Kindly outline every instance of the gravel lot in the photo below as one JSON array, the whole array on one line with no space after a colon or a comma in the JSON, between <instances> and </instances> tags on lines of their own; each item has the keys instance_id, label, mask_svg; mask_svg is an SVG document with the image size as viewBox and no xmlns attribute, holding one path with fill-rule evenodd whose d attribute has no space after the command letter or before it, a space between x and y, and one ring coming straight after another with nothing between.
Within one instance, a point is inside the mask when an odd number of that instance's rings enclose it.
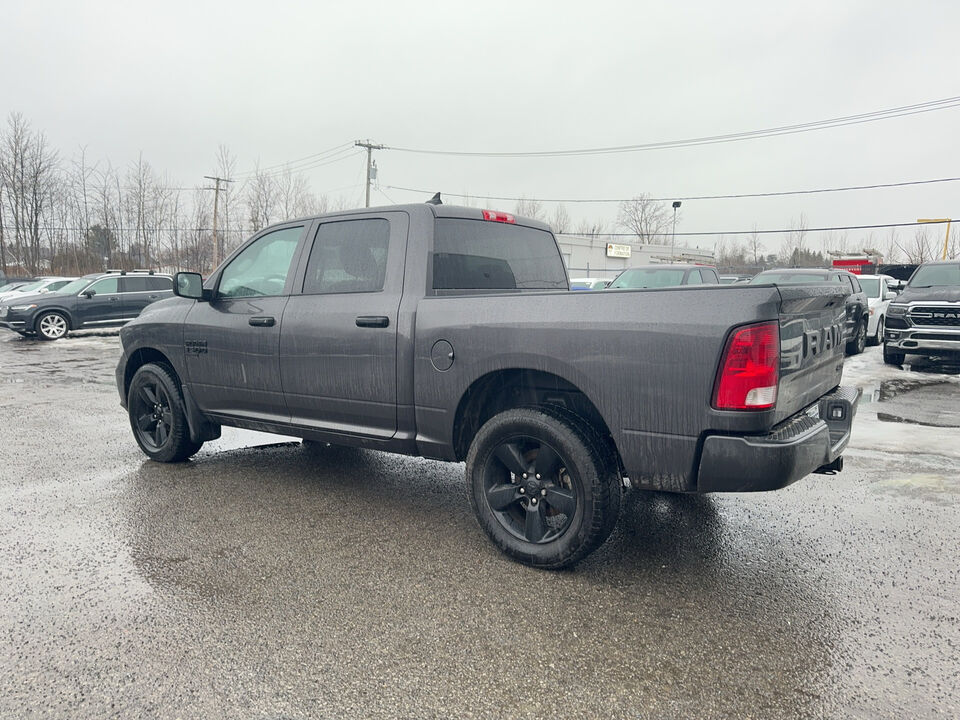
<instances>
[{"instance_id":1,"label":"gravel lot","mask_svg":"<svg viewBox=\"0 0 960 720\"><path fill-rule=\"evenodd\" d=\"M132 438L112 381L119 345L116 333L80 333L51 344L2 334L0 355L0 717L701 717L958 717L960 713L960 383L956 367L884 367L877 347L847 362L844 381L866 389L843 474L811 477L775 494L692 497L630 492L619 527L605 546L571 572L534 571L506 560L486 541L469 511L461 466L345 449L310 450L292 439L231 430L188 463L166 467L144 460Z\"/></svg>"}]
</instances>

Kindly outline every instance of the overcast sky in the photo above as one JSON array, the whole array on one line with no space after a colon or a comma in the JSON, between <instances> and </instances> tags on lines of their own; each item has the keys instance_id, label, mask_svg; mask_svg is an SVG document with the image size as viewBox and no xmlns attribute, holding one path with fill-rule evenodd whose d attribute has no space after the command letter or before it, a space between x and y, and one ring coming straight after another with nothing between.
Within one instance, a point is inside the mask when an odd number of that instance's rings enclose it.
<instances>
[{"instance_id":1,"label":"overcast sky","mask_svg":"<svg viewBox=\"0 0 960 720\"><path fill-rule=\"evenodd\" d=\"M140 154L175 183L194 186L214 170L217 145L227 145L243 171L302 158L363 137L393 147L472 151L528 151L628 145L752 130L874 111L960 95L960 2L939 2L597 2L252 2L26 2L0 0L3 32L0 44L0 111L19 112L67 158L85 145L89 158L125 167ZM960 175L959 108L836 129L712 146L571 158L463 158L384 151L376 153L381 189L373 194L374 203L421 201L427 197L388 186L510 197L617 198L646 193L659 197L759 192L920 180ZM809 226L891 223L960 215L960 182L907 188L783 198L684 202L678 232L788 227L803 212ZM315 192L362 201L363 158L352 155L307 173ZM605 218L611 227L617 206L566 204L573 220ZM510 211L514 203L499 200L491 205Z\"/></svg>"}]
</instances>

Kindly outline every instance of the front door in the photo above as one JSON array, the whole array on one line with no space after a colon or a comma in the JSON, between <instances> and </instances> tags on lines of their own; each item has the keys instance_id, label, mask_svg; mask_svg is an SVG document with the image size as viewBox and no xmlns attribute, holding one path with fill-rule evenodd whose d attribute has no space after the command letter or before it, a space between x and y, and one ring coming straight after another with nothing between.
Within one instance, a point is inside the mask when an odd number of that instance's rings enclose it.
<instances>
[{"instance_id":1,"label":"front door","mask_svg":"<svg viewBox=\"0 0 960 720\"><path fill-rule=\"evenodd\" d=\"M124 322L124 310L121 293L118 286L119 276L111 276L100 279L89 286L76 299L76 319L81 327L109 326Z\"/></svg>"},{"instance_id":2,"label":"front door","mask_svg":"<svg viewBox=\"0 0 960 720\"><path fill-rule=\"evenodd\" d=\"M405 213L389 212L367 217L333 218L319 225L308 253L301 261L303 278L287 303L280 340L281 377L292 423L312 430L389 438L397 432L397 318L402 289L408 221Z\"/></svg>"},{"instance_id":3,"label":"front door","mask_svg":"<svg viewBox=\"0 0 960 720\"><path fill-rule=\"evenodd\" d=\"M199 301L189 310L184 325L184 341L188 381L193 396L201 410L225 416L271 422L286 422L289 418L280 384L279 343L282 320L289 293L290 273L304 226L298 225L274 230L255 239L229 261L215 280L216 286L213 298L208 302Z\"/></svg>"}]
</instances>

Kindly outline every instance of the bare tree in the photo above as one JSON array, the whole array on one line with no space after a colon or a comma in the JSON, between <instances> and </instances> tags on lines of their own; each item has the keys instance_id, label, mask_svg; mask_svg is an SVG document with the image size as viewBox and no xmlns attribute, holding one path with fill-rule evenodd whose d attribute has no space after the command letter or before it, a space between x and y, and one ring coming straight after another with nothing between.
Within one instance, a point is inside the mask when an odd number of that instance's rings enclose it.
<instances>
[{"instance_id":1,"label":"bare tree","mask_svg":"<svg viewBox=\"0 0 960 720\"><path fill-rule=\"evenodd\" d=\"M799 218L799 220L791 219L790 228L786 235L783 247L784 257L785 262L794 264L799 257L806 251L807 234L807 220L802 212Z\"/></svg>"},{"instance_id":2,"label":"bare tree","mask_svg":"<svg viewBox=\"0 0 960 720\"><path fill-rule=\"evenodd\" d=\"M644 244L663 243L669 236L673 221L673 216L669 211L667 203L651 200L647 194L642 194L629 200L621 202L616 223L618 227L636 235L638 241Z\"/></svg>"},{"instance_id":3,"label":"bare tree","mask_svg":"<svg viewBox=\"0 0 960 720\"><path fill-rule=\"evenodd\" d=\"M266 173L261 172L258 167L255 171L253 177L247 181L244 192L247 205L251 230L255 233L272 222L276 212L276 197L277 193L276 184L272 176Z\"/></svg>"},{"instance_id":4,"label":"bare tree","mask_svg":"<svg viewBox=\"0 0 960 720\"><path fill-rule=\"evenodd\" d=\"M934 258L935 254L933 250L933 245L930 240L927 228L916 228L912 242L903 249L905 255L908 263L915 264L920 264Z\"/></svg>"},{"instance_id":5,"label":"bare tree","mask_svg":"<svg viewBox=\"0 0 960 720\"><path fill-rule=\"evenodd\" d=\"M761 235L758 230L756 224L754 224L752 232L748 237L748 248L755 266L759 266L763 260L764 250L761 240Z\"/></svg>"},{"instance_id":6,"label":"bare tree","mask_svg":"<svg viewBox=\"0 0 960 720\"><path fill-rule=\"evenodd\" d=\"M44 235L45 221L51 213L53 199L56 195L59 170L59 154L48 146L45 135L41 132L32 132L26 120L19 113L12 113L8 119L8 128L0 143L0 184L4 186L3 198L6 202L0 212L7 212L13 234L15 262L30 273L36 274L43 262L44 253L41 247L41 239Z\"/></svg>"},{"instance_id":7,"label":"bare tree","mask_svg":"<svg viewBox=\"0 0 960 720\"><path fill-rule=\"evenodd\" d=\"M522 197L516 202L515 211L516 215L538 220L543 220L545 215L542 204L539 200L531 199L527 199Z\"/></svg>"},{"instance_id":8,"label":"bare tree","mask_svg":"<svg viewBox=\"0 0 960 720\"><path fill-rule=\"evenodd\" d=\"M571 222L570 218L563 204L558 204L555 209L550 222L551 226L556 233L565 233L569 231Z\"/></svg>"}]
</instances>

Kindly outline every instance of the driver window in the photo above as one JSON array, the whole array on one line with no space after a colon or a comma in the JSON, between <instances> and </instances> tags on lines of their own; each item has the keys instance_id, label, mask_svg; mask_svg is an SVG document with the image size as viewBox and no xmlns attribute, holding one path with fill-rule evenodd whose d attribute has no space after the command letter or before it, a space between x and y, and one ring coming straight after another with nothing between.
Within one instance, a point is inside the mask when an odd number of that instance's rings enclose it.
<instances>
[{"instance_id":1,"label":"driver window","mask_svg":"<svg viewBox=\"0 0 960 720\"><path fill-rule=\"evenodd\" d=\"M221 274L218 291L219 296L228 298L282 295L293 256L303 228L299 226L275 231L261 237L247 247L231 261Z\"/></svg>"},{"instance_id":2,"label":"driver window","mask_svg":"<svg viewBox=\"0 0 960 720\"><path fill-rule=\"evenodd\" d=\"M94 291L96 295L115 294L118 292L118 277L111 277L109 278L105 278L96 282L86 289Z\"/></svg>"}]
</instances>

